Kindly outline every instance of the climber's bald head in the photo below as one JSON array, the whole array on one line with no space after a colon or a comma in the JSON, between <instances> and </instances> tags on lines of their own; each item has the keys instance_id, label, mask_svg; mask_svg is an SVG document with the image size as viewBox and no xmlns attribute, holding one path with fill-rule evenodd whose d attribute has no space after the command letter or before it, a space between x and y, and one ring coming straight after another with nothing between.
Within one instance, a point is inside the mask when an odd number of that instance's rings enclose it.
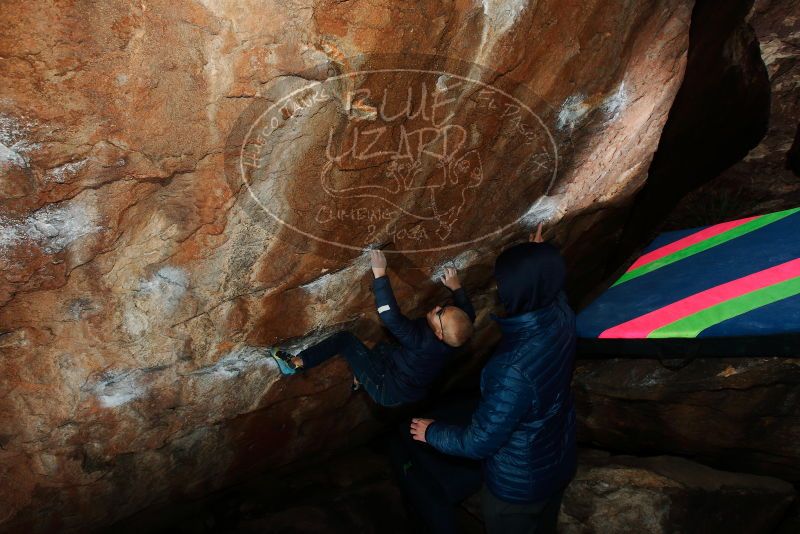
<instances>
[{"instance_id":1,"label":"climber's bald head","mask_svg":"<svg viewBox=\"0 0 800 534\"><path fill-rule=\"evenodd\" d=\"M473 329L472 323L468 315L458 307L448 305L446 306L437 306L430 311L426 317L429 325L434 332L436 336L447 344L454 347L459 347L466 343L472 335Z\"/></svg>"}]
</instances>

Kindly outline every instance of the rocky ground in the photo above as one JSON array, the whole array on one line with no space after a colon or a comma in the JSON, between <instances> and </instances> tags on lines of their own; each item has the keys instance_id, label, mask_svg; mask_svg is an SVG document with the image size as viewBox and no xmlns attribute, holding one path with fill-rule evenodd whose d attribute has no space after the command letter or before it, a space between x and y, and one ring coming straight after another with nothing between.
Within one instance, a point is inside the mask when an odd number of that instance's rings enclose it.
<instances>
[{"instance_id":1,"label":"rocky ground","mask_svg":"<svg viewBox=\"0 0 800 534\"><path fill-rule=\"evenodd\" d=\"M707 358L664 361L645 359L582 359L577 362L574 383L579 421L580 467L563 500L560 522L561 533L765 533L790 534L800 525L797 470L800 438L800 360L783 358ZM146 511L111 528L115 532L265 532L288 533L362 532L420 532L421 527L404 507L401 491L394 480L386 449L386 436L347 452L288 467L283 473L255 477L244 484L193 503ZM464 533L482 532L479 501L476 495L457 508Z\"/></svg>"},{"instance_id":2,"label":"rocky ground","mask_svg":"<svg viewBox=\"0 0 800 534\"><path fill-rule=\"evenodd\" d=\"M702 534L732 532L747 534L789 534L798 524L796 489L790 484L777 478L714 469L681 457L669 456L638 457L612 454L596 449L581 449L578 473L565 494L559 521L559 532L570 534L607 533L632 533L665 534L677 532ZM258 478L201 501L170 509L150 511L113 526L108 532L128 533L147 532L207 533L214 532L304 534L320 534L333 532L394 533L399 534L425 532L424 528L405 509L401 492L392 477L391 467L380 443L373 443L372 447L362 447L294 471L291 476ZM465 534L483 532L478 499L476 495L458 508L458 518Z\"/></svg>"}]
</instances>

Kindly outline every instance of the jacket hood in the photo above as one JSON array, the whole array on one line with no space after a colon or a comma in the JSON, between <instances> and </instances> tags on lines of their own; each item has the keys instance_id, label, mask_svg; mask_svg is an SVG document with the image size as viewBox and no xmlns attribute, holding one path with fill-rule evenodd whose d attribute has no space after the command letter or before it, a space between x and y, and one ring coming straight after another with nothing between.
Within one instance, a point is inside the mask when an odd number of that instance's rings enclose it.
<instances>
[{"instance_id":1,"label":"jacket hood","mask_svg":"<svg viewBox=\"0 0 800 534\"><path fill-rule=\"evenodd\" d=\"M566 268L558 249L547 243L523 243L509 248L499 255L495 264L495 275L499 297L509 317L531 312L548 306L553 303L563 288L566 275Z\"/></svg>"},{"instance_id":2,"label":"jacket hood","mask_svg":"<svg viewBox=\"0 0 800 534\"><path fill-rule=\"evenodd\" d=\"M560 309L561 309L560 302L566 305L566 297L562 291L552 303L542 308L512 316L497 316L493 314L490 316L492 320L496 321L504 333L511 334L518 332L535 332L548 327L556 320Z\"/></svg>"}]
</instances>

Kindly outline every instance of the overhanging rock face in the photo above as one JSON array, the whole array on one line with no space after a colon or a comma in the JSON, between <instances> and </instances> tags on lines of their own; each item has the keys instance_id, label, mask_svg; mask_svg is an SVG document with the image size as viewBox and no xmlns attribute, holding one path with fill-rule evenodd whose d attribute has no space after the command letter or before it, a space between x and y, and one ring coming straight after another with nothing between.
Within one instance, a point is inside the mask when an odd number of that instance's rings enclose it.
<instances>
[{"instance_id":1,"label":"overhanging rock face","mask_svg":"<svg viewBox=\"0 0 800 534\"><path fill-rule=\"evenodd\" d=\"M389 256L399 270L395 290L413 314L441 297L432 278L445 260L455 257L473 290L487 281L472 265L488 264L504 244L523 237L534 223L590 212L591 228L556 227L556 236L574 262L595 253L610 229L604 209L624 206L643 181L671 102L681 82L688 41L691 1L561 1L406 2L258 1L233 3L209 1L55 5L45 2L4 2L0 28L0 243L3 281L0 287L0 474L0 529L12 531L66 529L106 524L165 498L210 491L257 467L280 465L314 451L342 446L376 424L365 399L349 395L347 367L337 360L304 378L283 379L258 348L288 342L301 347L333 329L354 325L365 338L378 338L362 247L387 243L406 254ZM406 97L421 110L423 92L428 106L438 94L441 114L402 112ZM293 103L269 111L287 92L300 91ZM413 57L423 73L397 74ZM324 97L307 86L327 82Z\"/></svg>"}]
</instances>

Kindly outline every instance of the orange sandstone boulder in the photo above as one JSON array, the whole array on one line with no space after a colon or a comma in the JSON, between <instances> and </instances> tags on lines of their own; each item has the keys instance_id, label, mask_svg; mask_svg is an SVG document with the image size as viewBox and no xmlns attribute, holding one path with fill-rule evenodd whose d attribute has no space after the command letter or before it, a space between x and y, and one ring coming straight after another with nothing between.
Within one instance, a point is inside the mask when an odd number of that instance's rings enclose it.
<instances>
[{"instance_id":1,"label":"orange sandstone boulder","mask_svg":"<svg viewBox=\"0 0 800 534\"><path fill-rule=\"evenodd\" d=\"M445 261L453 260L483 307L480 328L486 326L488 267L504 244L524 238L536 222L545 221L576 262L598 250L610 224L603 207L625 206L642 183L685 67L691 0L542 0L372 1L290 0L82 3L9 0L0 12L0 259L0 531L84 530L105 525L155 503L217 489L258 468L279 466L316 451L341 447L370 433L380 421L364 397L350 395L347 365L337 360L303 377L282 378L262 348L279 344L300 348L338 328L353 328L368 341L382 337L373 308L364 247L388 246L397 294L409 313L419 313L444 296L434 277ZM567 216L581 224L553 226Z\"/></svg>"}]
</instances>

